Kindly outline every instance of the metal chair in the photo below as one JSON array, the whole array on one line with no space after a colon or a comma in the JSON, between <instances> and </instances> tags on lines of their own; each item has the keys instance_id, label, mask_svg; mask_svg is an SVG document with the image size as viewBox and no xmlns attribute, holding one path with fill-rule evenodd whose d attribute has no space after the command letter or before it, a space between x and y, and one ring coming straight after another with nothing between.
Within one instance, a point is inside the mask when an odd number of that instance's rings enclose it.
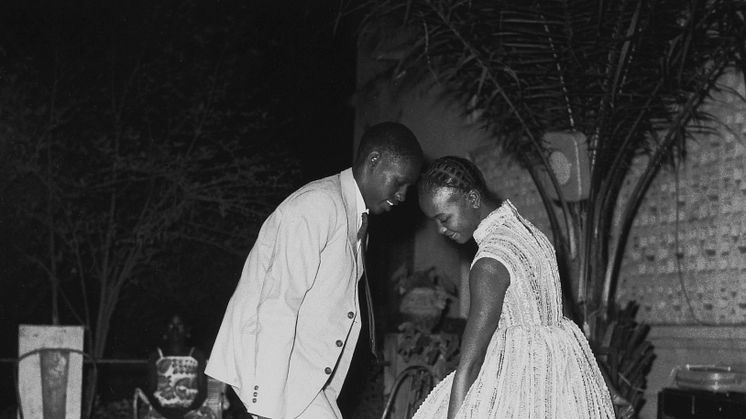
<instances>
[{"instance_id":1,"label":"metal chair","mask_svg":"<svg viewBox=\"0 0 746 419\"><path fill-rule=\"evenodd\" d=\"M413 365L406 368L397 376L385 406L381 419L388 419L392 411L398 418L411 418L414 414L416 410L425 399L435 385L435 375L433 371L429 366L421 365ZM409 379L409 386L407 392L400 394L399 391L403 383Z\"/></svg>"}]
</instances>

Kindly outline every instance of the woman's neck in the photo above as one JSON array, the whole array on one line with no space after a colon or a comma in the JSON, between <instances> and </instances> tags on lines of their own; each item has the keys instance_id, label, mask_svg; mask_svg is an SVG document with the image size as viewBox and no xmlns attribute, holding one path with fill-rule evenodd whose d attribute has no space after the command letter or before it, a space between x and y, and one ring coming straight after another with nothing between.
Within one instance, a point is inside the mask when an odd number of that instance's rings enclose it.
<instances>
[{"instance_id":1,"label":"woman's neck","mask_svg":"<svg viewBox=\"0 0 746 419\"><path fill-rule=\"evenodd\" d=\"M180 342L176 343L170 343L166 346L166 350L168 355L173 355L177 356L184 355L188 352L188 348L187 347L184 343Z\"/></svg>"},{"instance_id":2,"label":"woman's neck","mask_svg":"<svg viewBox=\"0 0 746 419\"><path fill-rule=\"evenodd\" d=\"M485 219L490 214L499 207L499 203L492 199L488 198L483 198L480 208L480 221Z\"/></svg>"}]
</instances>

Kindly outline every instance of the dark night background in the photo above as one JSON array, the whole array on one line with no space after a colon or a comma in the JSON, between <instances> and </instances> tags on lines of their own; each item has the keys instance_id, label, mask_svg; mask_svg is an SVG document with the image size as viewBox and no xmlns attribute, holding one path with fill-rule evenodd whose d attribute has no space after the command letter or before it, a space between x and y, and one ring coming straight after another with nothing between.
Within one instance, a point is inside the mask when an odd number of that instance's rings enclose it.
<instances>
[{"instance_id":1,"label":"dark night background","mask_svg":"<svg viewBox=\"0 0 746 419\"><path fill-rule=\"evenodd\" d=\"M207 135L232 135L237 131L262 139L251 146L268 156L264 162L287 174L286 180L293 188L348 167L352 156L354 108L349 104L355 88L355 23L349 15L341 18L339 1L231 1L219 0L98 2L92 1L29 1L3 2L0 12L0 126L23 126L32 133L48 110L51 90L55 89L57 107L70 106L67 122L52 129L62 139L61 165L85 170L84 146L76 150L78 138L93 138L105 131L107 98L117 97L117 88L134 79L131 107L125 112L135 133L145 125L156 142L173 123L168 115L194 104L192 95L219 73L225 88L218 101L219 114ZM179 312L192 327L192 343L208 352L245 257L186 241L176 241L135 280L124 288L112 318L105 358L143 359L157 345L169 315ZM17 220L19 201L34 200L34 189L22 184L0 184L0 337L0 359L16 357L18 323L44 324L50 322L49 291L44 273L25 256L38 244L35 239L46 234L37 227ZM114 370L104 370L100 390L102 397L132 397ZM14 403L10 362L0 364L0 410ZM79 324L64 304L60 303L60 323ZM11 147L1 151L0 165L19 158ZM266 200L269 208L290 191L281 191ZM252 240L249 234L236 253L248 251ZM81 303L71 290L68 297L73 306Z\"/></svg>"}]
</instances>

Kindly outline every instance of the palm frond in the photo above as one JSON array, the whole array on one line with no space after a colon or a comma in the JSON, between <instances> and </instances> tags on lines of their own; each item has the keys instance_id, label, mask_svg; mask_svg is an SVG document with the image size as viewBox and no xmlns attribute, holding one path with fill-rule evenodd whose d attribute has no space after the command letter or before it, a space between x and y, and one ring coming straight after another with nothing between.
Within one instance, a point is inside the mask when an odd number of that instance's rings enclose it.
<instances>
[{"instance_id":1,"label":"palm frond","mask_svg":"<svg viewBox=\"0 0 746 419\"><path fill-rule=\"evenodd\" d=\"M395 22L407 39L397 45L404 51L392 66L400 86L436 83L449 99L462 104L465 110L479 116L503 150L525 164L536 183L548 215L560 256L574 239L582 243L582 253L578 255L581 284L591 284L577 297L594 311L605 311L614 295L622 255L633 218L652 180L664 165L675 167L687 155L687 140L707 127L701 123L711 118L701 107L720 76L731 67L746 71L746 1L742 0L407 0L372 0L368 3L370 30L375 33L377 21ZM552 151L540 140L545 132L566 130L580 131L587 137L591 176L587 201L571 208L564 198L546 156ZM650 157L641 177L634 185L629 200L619 205L618 196L636 157L643 155ZM547 170L551 185L542 185L537 179L537 164ZM557 196L565 222L564 231L560 226L551 195ZM621 227L613 227L612 218L618 206L622 207ZM574 230L567 226L570 217L578 224Z\"/></svg>"}]
</instances>

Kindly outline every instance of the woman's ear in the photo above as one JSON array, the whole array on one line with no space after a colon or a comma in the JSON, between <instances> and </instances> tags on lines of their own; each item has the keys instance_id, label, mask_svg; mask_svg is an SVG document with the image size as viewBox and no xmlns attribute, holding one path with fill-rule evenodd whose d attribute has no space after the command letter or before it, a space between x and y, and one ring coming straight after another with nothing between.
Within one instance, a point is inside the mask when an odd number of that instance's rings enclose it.
<instances>
[{"instance_id":1,"label":"woman's ear","mask_svg":"<svg viewBox=\"0 0 746 419\"><path fill-rule=\"evenodd\" d=\"M473 189L466 194L467 203L468 202L471 207L477 209L481 207L481 195L477 190Z\"/></svg>"}]
</instances>

